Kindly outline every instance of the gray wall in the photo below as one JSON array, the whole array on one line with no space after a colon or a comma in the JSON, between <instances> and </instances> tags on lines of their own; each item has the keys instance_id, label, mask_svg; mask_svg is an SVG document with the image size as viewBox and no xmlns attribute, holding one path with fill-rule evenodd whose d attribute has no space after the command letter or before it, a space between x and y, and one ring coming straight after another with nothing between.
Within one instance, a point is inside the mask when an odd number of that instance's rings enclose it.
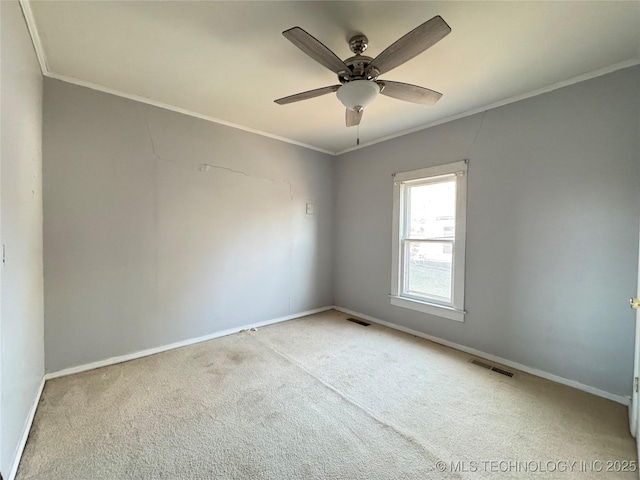
<instances>
[{"instance_id":1,"label":"gray wall","mask_svg":"<svg viewBox=\"0 0 640 480\"><path fill-rule=\"evenodd\" d=\"M296 146L51 79L45 80L44 137L45 341L46 368L49 372L326 306L332 305L332 181L333 157ZM305 203L314 202L316 215L306 216Z\"/></svg>"},{"instance_id":2,"label":"gray wall","mask_svg":"<svg viewBox=\"0 0 640 480\"><path fill-rule=\"evenodd\" d=\"M431 334L616 394L629 395L631 386L634 319L626 299L635 292L640 201L640 153L639 149L640 69L635 67L354 152L336 158L287 144L50 79L45 82L44 138L46 365L49 372L319 307L334 304ZM389 305L391 251L391 173L464 159L470 158L467 246L466 321L462 324ZM317 215L305 216L305 202L314 201Z\"/></svg>"},{"instance_id":3,"label":"gray wall","mask_svg":"<svg viewBox=\"0 0 640 480\"><path fill-rule=\"evenodd\" d=\"M640 68L635 67L339 156L336 165L334 300L335 304L617 394L631 394L634 338L634 315L627 303L636 290L640 196ZM389 305L391 251L392 173L465 159L469 160L465 324Z\"/></svg>"},{"instance_id":4,"label":"gray wall","mask_svg":"<svg viewBox=\"0 0 640 480\"><path fill-rule=\"evenodd\" d=\"M18 2L1 1L0 6L1 28L1 95L0 210L0 227L1 243L6 246L6 265L0 264L1 284L0 347L0 469L5 479L9 477L26 424L44 375L43 317L42 210L42 76L20 7Z\"/></svg>"}]
</instances>

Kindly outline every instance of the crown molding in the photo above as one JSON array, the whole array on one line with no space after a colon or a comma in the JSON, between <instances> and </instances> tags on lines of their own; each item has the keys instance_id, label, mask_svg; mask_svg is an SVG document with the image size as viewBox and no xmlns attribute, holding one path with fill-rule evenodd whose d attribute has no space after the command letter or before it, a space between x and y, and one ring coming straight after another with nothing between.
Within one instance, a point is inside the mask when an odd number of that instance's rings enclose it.
<instances>
[{"instance_id":1,"label":"crown molding","mask_svg":"<svg viewBox=\"0 0 640 480\"><path fill-rule=\"evenodd\" d=\"M46 55L30 4L30 0L19 0L43 76L51 78L128 99L186 115L258 135L334 156L337 154L332 151L284 137L248 127L200 113L141 96L124 92L74 77L53 72L49 68Z\"/></svg>"},{"instance_id":2,"label":"crown molding","mask_svg":"<svg viewBox=\"0 0 640 480\"><path fill-rule=\"evenodd\" d=\"M105 93L117 96L131 100L200 119L225 126L244 131L287 143L334 156L337 153L291 139L248 127L206 115L186 109L168 104L145 97L120 91L65 75L62 75L51 72L47 72L44 76Z\"/></svg>"},{"instance_id":3,"label":"crown molding","mask_svg":"<svg viewBox=\"0 0 640 480\"><path fill-rule=\"evenodd\" d=\"M31 7L29 0L19 0L19 4L20 4L35 51L41 70L42 74L46 76L49 71L40 35L38 31Z\"/></svg>"},{"instance_id":4,"label":"crown molding","mask_svg":"<svg viewBox=\"0 0 640 480\"><path fill-rule=\"evenodd\" d=\"M429 128L483 112L546 93L623 69L632 67L640 64L640 58L635 58L578 75L542 88L537 89L438 120L376 139L353 147L337 151L332 151L284 137L241 125L137 95L123 92L104 86L73 77L52 72L49 68L46 56L31 8L30 0L19 0L42 72L43 76L125 98L197 118L262 136L334 156L338 156L396 138L421 131Z\"/></svg>"},{"instance_id":5,"label":"crown molding","mask_svg":"<svg viewBox=\"0 0 640 480\"><path fill-rule=\"evenodd\" d=\"M389 140L424 130L429 128L500 107L552 91L614 72L620 70L640 65L640 58L636 58L625 61L579 75L563 81L518 95L496 102L422 125L393 134L365 143L336 152L335 155L337 156L374 145Z\"/></svg>"}]
</instances>

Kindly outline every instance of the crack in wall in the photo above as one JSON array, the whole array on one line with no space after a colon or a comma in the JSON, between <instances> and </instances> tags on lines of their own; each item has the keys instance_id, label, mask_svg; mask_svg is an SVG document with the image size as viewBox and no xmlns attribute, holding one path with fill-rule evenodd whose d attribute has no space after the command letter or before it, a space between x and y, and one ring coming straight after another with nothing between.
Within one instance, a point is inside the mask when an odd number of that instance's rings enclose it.
<instances>
[{"instance_id":1,"label":"crack in wall","mask_svg":"<svg viewBox=\"0 0 640 480\"><path fill-rule=\"evenodd\" d=\"M289 197L293 201L292 184L289 180L283 179L278 179L263 177L255 176L241 170L237 170L227 167L216 165L209 164L205 163L201 163L199 170L204 173L208 173L210 169L216 169L226 171L230 173L240 174L248 178L265 181L274 182L282 182L287 184L289 188Z\"/></svg>"},{"instance_id":2,"label":"crack in wall","mask_svg":"<svg viewBox=\"0 0 640 480\"><path fill-rule=\"evenodd\" d=\"M473 151L473 147L475 146L476 141L483 126L484 121L485 117L489 110L485 110L482 114L480 119L479 124L475 131L474 135L470 148L471 151Z\"/></svg>"},{"instance_id":3,"label":"crack in wall","mask_svg":"<svg viewBox=\"0 0 640 480\"><path fill-rule=\"evenodd\" d=\"M171 160L166 159L160 156L157 152L151 129L149 120L147 118L146 125L148 134L153 155L158 159L167 162L171 162Z\"/></svg>"},{"instance_id":4,"label":"crack in wall","mask_svg":"<svg viewBox=\"0 0 640 480\"><path fill-rule=\"evenodd\" d=\"M204 163L200 164L200 171L207 173L211 169L219 169L233 173L237 173L250 178L256 178L258 177L253 177L244 171L232 169L232 168L215 165ZM272 179L268 179L260 178L260 179L273 181Z\"/></svg>"},{"instance_id":5,"label":"crack in wall","mask_svg":"<svg viewBox=\"0 0 640 480\"><path fill-rule=\"evenodd\" d=\"M287 184L289 188L289 198L293 201L293 185L289 180L283 179L278 179L263 177L252 175L242 170L238 170L228 167L206 163L200 163L197 169L206 174L212 169L222 170L231 173L242 175L248 178L265 181L274 182L282 182ZM147 131L149 138L152 154L159 160L175 164L181 165L181 163L161 156L158 152L154 141L149 119L147 118L146 123ZM194 165L191 169L195 169Z\"/></svg>"}]
</instances>

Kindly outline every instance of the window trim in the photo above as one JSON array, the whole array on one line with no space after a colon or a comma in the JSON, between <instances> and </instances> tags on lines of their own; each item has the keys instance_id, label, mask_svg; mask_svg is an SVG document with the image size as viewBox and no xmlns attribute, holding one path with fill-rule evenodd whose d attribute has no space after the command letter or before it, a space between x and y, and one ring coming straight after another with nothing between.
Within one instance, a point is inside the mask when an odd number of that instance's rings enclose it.
<instances>
[{"instance_id":1,"label":"window trim","mask_svg":"<svg viewBox=\"0 0 640 480\"><path fill-rule=\"evenodd\" d=\"M461 161L394 174L393 194L392 259L392 272L390 301L392 305L415 310L425 313L463 322L465 313L464 306L466 227L467 177L468 160ZM401 281L403 270L402 262L403 254L401 233L406 219L402 214L406 212L404 205L405 198L403 185L410 183L423 183L430 178L456 174L456 218L454 243L452 299L451 306L403 295Z\"/></svg>"}]
</instances>

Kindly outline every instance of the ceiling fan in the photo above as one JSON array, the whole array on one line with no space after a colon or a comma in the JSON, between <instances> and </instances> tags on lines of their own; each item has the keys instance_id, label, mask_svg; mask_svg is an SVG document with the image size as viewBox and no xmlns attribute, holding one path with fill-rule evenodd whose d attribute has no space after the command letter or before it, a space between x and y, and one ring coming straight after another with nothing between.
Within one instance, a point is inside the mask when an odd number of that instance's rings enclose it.
<instances>
[{"instance_id":1,"label":"ceiling fan","mask_svg":"<svg viewBox=\"0 0 640 480\"><path fill-rule=\"evenodd\" d=\"M284 36L313 59L338 75L339 84L316 89L277 99L275 103L282 105L304 100L335 92L338 98L346 108L346 127L359 125L365 108L371 104L380 93L390 97L414 103L432 105L442 97L441 93L419 86L399 82L377 79L382 75L406 62L432 46L451 32L449 25L439 16L435 16L405 35L388 47L374 59L363 55L368 46L368 38L363 35L354 35L349 42L349 47L355 55L343 61L321 42L300 27L294 27L283 32Z\"/></svg>"}]
</instances>

